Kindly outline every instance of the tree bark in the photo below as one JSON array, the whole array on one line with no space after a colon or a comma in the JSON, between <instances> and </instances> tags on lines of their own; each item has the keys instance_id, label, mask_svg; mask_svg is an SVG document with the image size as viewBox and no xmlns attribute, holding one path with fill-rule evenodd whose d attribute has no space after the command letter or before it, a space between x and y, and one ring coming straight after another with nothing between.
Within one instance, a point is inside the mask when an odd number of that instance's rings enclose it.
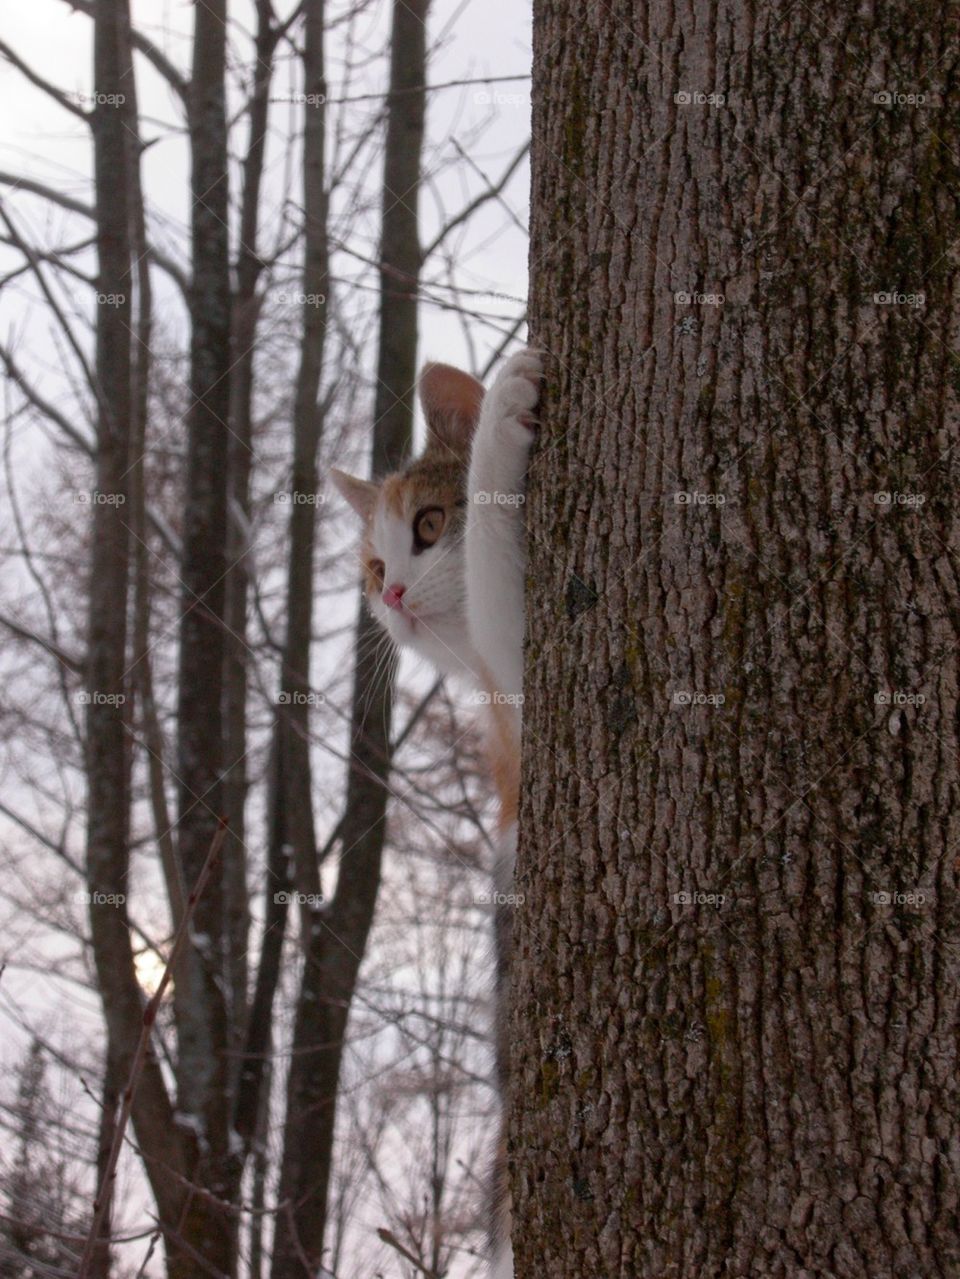
<instances>
[{"instance_id":1,"label":"tree bark","mask_svg":"<svg viewBox=\"0 0 960 1279\"><path fill-rule=\"evenodd\" d=\"M86 765L88 784L87 869L92 947L107 1029L107 1074L115 1080L128 1078L140 1034L143 1006L133 960L126 904L129 887L129 754L125 723L128 684L126 655L129 545L127 504L133 406L131 391L131 207L133 153L122 113L113 103L127 88L123 73L128 64L129 17L126 0L101 0L96 9L94 31L94 79L97 96L93 122L98 267L95 382L98 403L96 479L91 511L88 644L86 667ZM138 1142L151 1156L146 1168L161 1219L174 1220L182 1202L182 1187L175 1182L183 1167L170 1103L159 1064L151 1052L145 1062L132 1114Z\"/></svg>"},{"instance_id":2,"label":"tree bark","mask_svg":"<svg viewBox=\"0 0 960 1279\"><path fill-rule=\"evenodd\" d=\"M393 679L393 663L377 667L375 653L376 624L362 607L356 631L350 750L351 757L344 814L340 828L341 856L336 892L313 928L304 931L304 968L296 1017L288 1092L280 1200L291 1204L289 1216L277 1218L272 1279L300 1279L306 1259L315 1268L322 1260L336 1118L336 1099L348 1015L376 904L386 830ZM417 339L416 299L421 261L418 233L418 205L425 102L427 0L397 1L393 10L390 83L384 175L378 377L374 408L372 471L377 477L402 464L410 450Z\"/></svg>"},{"instance_id":3,"label":"tree bark","mask_svg":"<svg viewBox=\"0 0 960 1279\"><path fill-rule=\"evenodd\" d=\"M958 33L949 6L790 6L538 3L535 12L531 330L549 354L541 441L531 468L523 791L514 934L512 1155L517 1277L895 1276L956 1274L960 1268L958 1040L957 793L957 326Z\"/></svg>"},{"instance_id":4,"label":"tree bark","mask_svg":"<svg viewBox=\"0 0 960 1279\"><path fill-rule=\"evenodd\" d=\"M191 217L193 272L190 294L191 345L183 547L178 728L179 823L178 848L186 886L194 887L216 832L223 801L224 728L223 699L226 530L231 301L229 275L227 146L225 103L226 0L204 0L196 4L189 111L192 210ZM190 1151L191 1178L201 1191L190 1194L180 1233L188 1246L180 1251L175 1237L167 1237L169 1268L173 1276L196 1273L191 1250L218 1273L231 1275L234 1263L234 1228L223 1203L232 1197L238 1170L228 1144L231 1111L224 942L223 863L220 859L196 908L187 962L187 984L176 987L178 1109L185 1115L181 1131Z\"/></svg>"},{"instance_id":5,"label":"tree bark","mask_svg":"<svg viewBox=\"0 0 960 1279\"><path fill-rule=\"evenodd\" d=\"M240 1052L246 1030L250 915L246 849L246 805L249 783L247 765L247 666L250 655L247 629L250 541L250 489L253 455L254 356L262 296L257 287L264 264L257 251L260 216L260 200L277 35L271 0L257 0L257 30L252 90L249 108L249 135L243 167L243 185L233 307L230 409L227 576L225 605L224 734L225 769L223 803L230 830L224 848L224 919L230 1006L231 1092L238 1098L243 1065Z\"/></svg>"}]
</instances>

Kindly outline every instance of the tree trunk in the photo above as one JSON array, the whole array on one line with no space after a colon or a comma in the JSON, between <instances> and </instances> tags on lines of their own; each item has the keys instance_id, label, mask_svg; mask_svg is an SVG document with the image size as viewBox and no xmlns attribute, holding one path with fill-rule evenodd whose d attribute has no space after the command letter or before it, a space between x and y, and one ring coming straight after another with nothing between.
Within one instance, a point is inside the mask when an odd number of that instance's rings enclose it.
<instances>
[{"instance_id":1,"label":"tree trunk","mask_svg":"<svg viewBox=\"0 0 960 1279\"><path fill-rule=\"evenodd\" d=\"M531 469L524 770L514 967L512 1152L517 1277L952 1276L960 1272L957 845L957 415L958 114L958 34L949 5L858 7L591 4L538 0L535 27L531 330L549 354L540 446Z\"/></svg>"},{"instance_id":2,"label":"tree trunk","mask_svg":"<svg viewBox=\"0 0 960 1279\"><path fill-rule=\"evenodd\" d=\"M183 583L178 716L179 850L185 885L192 890L210 848L222 809L224 628L229 401L231 353L225 83L225 0L204 0L196 4L189 114L191 158L192 248L190 402L187 414L187 462L181 578ZM231 1113L224 941L223 864L221 859L196 907L187 962L188 985L175 988L178 1041L178 1109L184 1113L183 1138L191 1144L191 1178L202 1190L190 1195L180 1232L187 1248L167 1237L171 1276L194 1274L198 1263L191 1259L191 1250L218 1273L231 1275L234 1263L234 1228L223 1203L232 1197L237 1171L228 1145Z\"/></svg>"},{"instance_id":3,"label":"tree trunk","mask_svg":"<svg viewBox=\"0 0 960 1279\"><path fill-rule=\"evenodd\" d=\"M107 1029L107 1074L115 1080L127 1081L142 1027L143 1002L134 966L126 904L129 887L129 752L125 723L128 687L126 658L129 542L127 502L131 443L131 337L132 293L130 222L134 157L123 113L114 105L117 95L133 92L123 73L129 65L129 19L126 0L104 0L96 7L94 31L94 79L97 96L93 120L98 270L96 328L96 387L98 404L96 478L91 517L87 675L86 765L88 785L87 867L92 948ZM132 1110L138 1143L151 1155L146 1167L161 1219L175 1220L184 1196L176 1178L182 1169L180 1146L172 1122L172 1110L157 1058L148 1053Z\"/></svg>"},{"instance_id":4,"label":"tree trunk","mask_svg":"<svg viewBox=\"0 0 960 1279\"><path fill-rule=\"evenodd\" d=\"M305 1257L314 1268L322 1261L336 1117L336 1100L348 1015L376 906L386 829L387 779L389 775L393 662L376 667L377 626L362 607L356 632L349 771L345 809L339 832L342 853L335 895L308 936L304 930L305 956L291 1058L280 1199L291 1201L290 1215L277 1221L272 1279L301 1279ZM372 471L379 476L401 464L410 449L417 335L417 292L421 259L418 232L418 203L425 103L426 18L430 0L398 0L393 9L390 86L384 177L378 377L374 409Z\"/></svg>"},{"instance_id":5,"label":"tree trunk","mask_svg":"<svg viewBox=\"0 0 960 1279\"><path fill-rule=\"evenodd\" d=\"M243 1066L241 1051L246 1028L250 915L246 849L246 804L248 791L247 666L250 654L247 629L250 543L250 492L253 457L254 358L262 296L257 287L264 264L257 251L261 207L260 200L277 36L271 0L257 0L256 58L249 112L249 134L242 172L243 184L233 306L230 411L227 570L225 603L224 758L223 809L231 830L224 844L224 924L230 1009L231 1091L238 1100Z\"/></svg>"}]
</instances>

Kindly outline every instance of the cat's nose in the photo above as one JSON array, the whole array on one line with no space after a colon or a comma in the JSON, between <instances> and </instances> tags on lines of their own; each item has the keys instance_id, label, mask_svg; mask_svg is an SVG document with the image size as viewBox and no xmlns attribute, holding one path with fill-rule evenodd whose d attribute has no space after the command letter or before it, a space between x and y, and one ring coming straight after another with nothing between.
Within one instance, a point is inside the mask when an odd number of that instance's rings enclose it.
<instances>
[{"instance_id":1,"label":"cat's nose","mask_svg":"<svg viewBox=\"0 0 960 1279\"><path fill-rule=\"evenodd\" d=\"M392 584L383 591L382 598L384 604L389 608L400 609L403 607L402 600L406 587L401 584Z\"/></svg>"}]
</instances>

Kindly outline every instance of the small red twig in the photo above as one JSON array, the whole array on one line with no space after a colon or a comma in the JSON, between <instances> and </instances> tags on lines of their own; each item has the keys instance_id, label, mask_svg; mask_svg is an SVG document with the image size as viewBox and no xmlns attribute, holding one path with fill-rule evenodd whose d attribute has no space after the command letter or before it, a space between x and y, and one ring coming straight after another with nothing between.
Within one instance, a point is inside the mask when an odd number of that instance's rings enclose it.
<instances>
[{"instance_id":1,"label":"small red twig","mask_svg":"<svg viewBox=\"0 0 960 1279\"><path fill-rule=\"evenodd\" d=\"M94 1216L86 1240L76 1279L87 1279L110 1199L110 1190L116 1171L116 1167L151 1036L161 1002L186 940L196 905L206 886L227 834L228 826L226 819L221 817L209 850L194 887L189 896L158 986L144 1009L140 1036L134 1056L107 1162L94 1206Z\"/></svg>"}]
</instances>

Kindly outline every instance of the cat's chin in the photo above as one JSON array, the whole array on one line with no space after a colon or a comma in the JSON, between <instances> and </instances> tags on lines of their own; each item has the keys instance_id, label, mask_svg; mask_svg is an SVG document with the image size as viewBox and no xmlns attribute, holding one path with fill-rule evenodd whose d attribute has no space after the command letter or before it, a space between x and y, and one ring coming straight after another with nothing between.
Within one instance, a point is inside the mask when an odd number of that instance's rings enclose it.
<instances>
[{"instance_id":1,"label":"cat's chin","mask_svg":"<svg viewBox=\"0 0 960 1279\"><path fill-rule=\"evenodd\" d=\"M392 640L400 648L410 649L439 669L442 673L464 679L474 685L477 681L480 664L469 640L465 621L446 618L424 617L415 614L394 612L381 620Z\"/></svg>"}]
</instances>

